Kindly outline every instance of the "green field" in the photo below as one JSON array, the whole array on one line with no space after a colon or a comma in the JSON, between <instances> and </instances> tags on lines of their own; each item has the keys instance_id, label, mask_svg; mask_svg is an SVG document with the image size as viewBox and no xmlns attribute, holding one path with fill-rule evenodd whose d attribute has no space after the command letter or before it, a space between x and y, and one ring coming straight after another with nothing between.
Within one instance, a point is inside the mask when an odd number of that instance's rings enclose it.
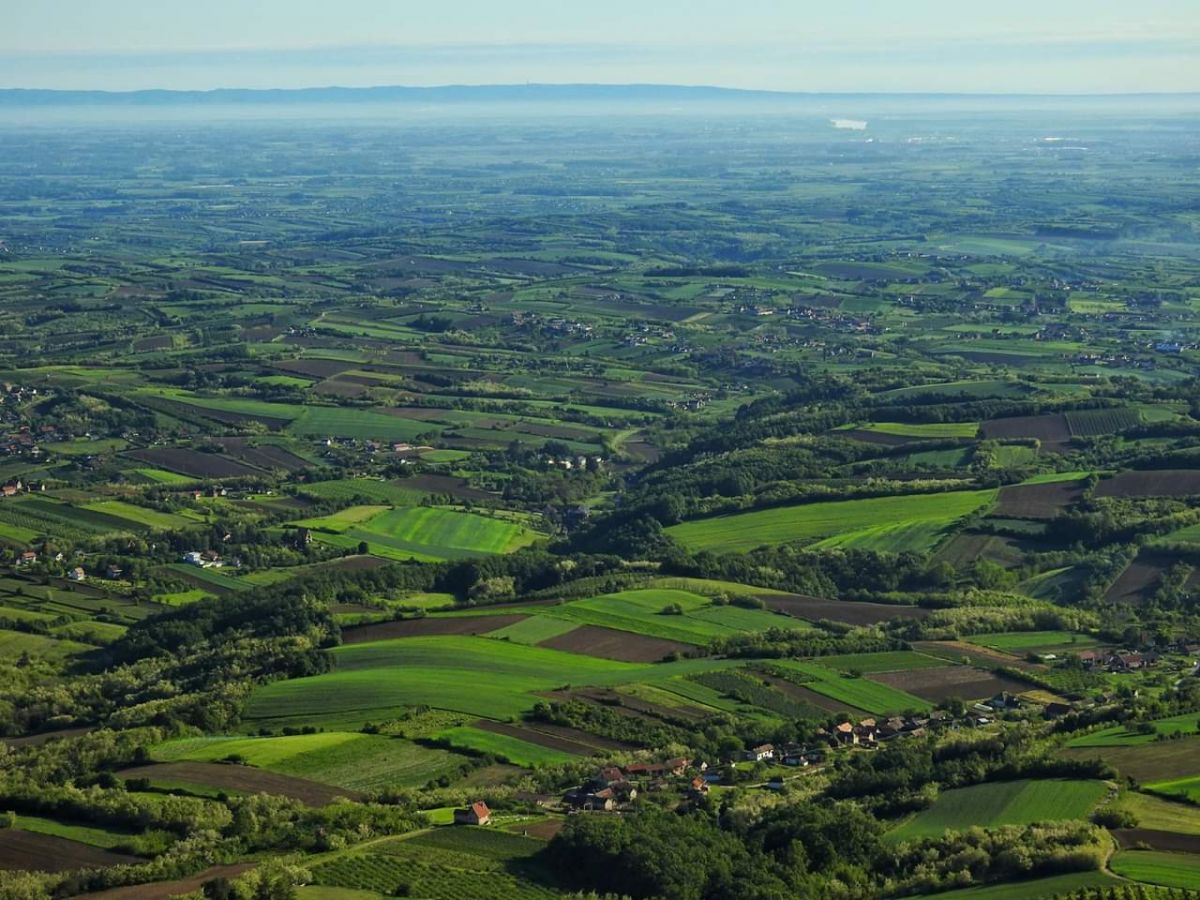
<instances>
[{"instance_id":1,"label":"green field","mask_svg":"<svg viewBox=\"0 0 1200 900\"><path fill-rule=\"evenodd\" d=\"M571 631L578 627L577 623L547 616L535 615L521 621L489 633L488 637L516 642L516 643L534 645Z\"/></svg>"},{"instance_id":2,"label":"green field","mask_svg":"<svg viewBox=\"0 0 1200 900\"><path fill-rule=\"evenodd\" d=\"M349 732L323 732L316 734L259 738L217 737L173 740L153 748L153 758L164 762L185 761L216 762L235 756L254 766L354 790L369 790L387 787L420 787L440 776L457 772L462 762L461 758L445 751L420 746L397 738Z\"/></svg>"},{"instance_id":3,"label":"green field","mask_svg":"<svg viewBox=\"0 0 1200 900\"><path fill-rule=\"evenodd\" d=\"M539 533L509 519L435 507L406 507L391 509L384 507L365 506L350 508L329 516L297 521L293 525L314 528L316 541L349 550L356 550L361 542L367 542L370 554L390 559L432 561L511 552L534 543L542 537Z\"/></svg>"},{"instance_id":4,"label":"green field","mask_svg":"<svg viewBox=\"0 0 1200 900\"><path fill-rule=\"evenodd\" d=\"M453 748L488 754L511 764L526 767L557 764L577 760L577 756L505 735L496 734L485 730L469 726L462 726L444 730L434 735L435 739L444 741Z\"/></svg>"},{"instance_id":5,"label":"green field","mask_svg":"<svg viewBox=\"0 0 1200 900\"><path fill-rule=\"evenodd\" d=\"M1157 885L1192 890L1200 890L1200 855L1138 850L1129 850L1117 853L1110 862L1111 870L1124 878Z\"/></svg>"},{"instance_id":6,"label":"green field","mask_svg":"<svg viewBox=\"0 0 1200 900\"><path fill-rule=\"evenodd\" d=\"M865 674L904 671L918 669L942 667L950 664L947 660L912 651L890 651L890 652L834 655L815 658L813 664L837 670L842 672L855 671Z\"/></svg>"},{"instance_id":7,"label":"green field","mask_svg":"<svg viewBox=\"0 0 1200 900\"><path fill-rule=\"evenodd\" d=\"M1116 879L1100 871L1091 871L1060 875L1026 881L1014 882L959 889L930 895L942 900L1059 900L1059 898L1075 896L1074 892L1094 888L1109 888L1121 884Z\"/></svg>"},{"instance_id":8,"label":"green field","mask_svg":"<svg viewBox=\"0 0 1200 900\"><path fill-rule=\"evenodd\" d=\"M380 894L460 900L493 900L499 898L518 900L550 900L564 895L545 884L545 875L533 857L544 845L541 841L492 828L439 827L432 830L403 838L372 842L368 847L344 852L314 868L314 879L318 884L376 892Z\"/></svg>"},{"instance_id":9,"label":"green field","mask_svg":"<svg viewBox=\"0 0 1200 900\"><path fill-rule=\"evenodd\" d=\"M153 529L164 530L176 529L196 524L193 520L171 513L166 513L115 500L104 500L87 504L84 508L105 514Z\"/></svg>"},{"instance_id":10,"label":"green field","mask_svg":"<svg viewBox=\"0 0 1200 900\"><path fill-rule=\"evenodd\" d=\"M711 599L686 591L666 589L641 589L620 592L572 602L542 610L541 615L573 623L600 626L686 643L703 645L714 639L744 632L764 631L770 628L807 629L810 625L800 620L763 611L731 606L715 606ZM682 611L676 614L664 614L664 610L672 606Z\"/></svg>"},{"instance_id":11,"label":"green field","mask_svg":"<svg viewBox=\"0 0 1200 900\"><path fill-rule=\"evenodd\" d=\"M1017 654L1034 651L1047 651L1057 649L1084 650L1097 645L1098 641L1088 636L1062 631L1042 631L1034 632L992 633L965 638L968 642L989 648Z\"/></svg>"},{"instance_id":12,"label":"green field","mask_svg":"<svg viewBox=\"0 0 1200 900\"><path fill-rule=\"evenodd\" d=\"M811 540L867 530L917 526L940 529L992 503L997 495L993 490L900 496L815 503L756 511L687 522L667 529L668 534L692 550L746 551L759 546Z\"/></svg>"},{"instance_id":13,"label":"green field","mask_svg":"<svg viewBox=\"0 0 1200 900\"><path fill-rule=\"evenodd\" d=\"M975 826L992 827L1004 825L1019 825L1050 820L1072 820L1084 818L1109 790L1102 781L1056 780L1027 780L987 783L943 792L930 808L922 811L890 831L889 836L896 840L910 840L937 836L948 830L961 830Z\"/></svg>"},{"instance_id":14,"label":"green field","mask_svg":"<svg viewBox=\"0 0 1200 900\"><path fill-rule=\"evenodd\" d=\"M673 677L738 665L734 660L684 660L676 663L643 665L618 662L483 637L425 636L340 647L332 651L337 664L335 671L321 675L267 684L256 689L246 705L246 728L255 728L266 720L282 725L319 725L332 730L397 716L402 708L423 705L493 719L514 719L533 707L540 692L570 685L616 685L640 683L660 683Z\"/></svg>"},{"instance_id":15,"label":"green field","mask_svg":"<svg viewBox=\"0 0 1200 900\"><path fill-rule=\"evenodd\" d=\"M880 683L857 677L842 677L834 668L813 662L799 662L788 660L772 660L772 664L793 672L802 680L805 687L850 707L876 714L896 713L911 710L928 711L933 705L918 697Z\"/></svg>"},{"instance_id":16,"label":"green field","mask_svg":"<svg viewBox=\"0 0 1200 900\"><path fill-rule=\"evenodd\" d=\"M883 434L921 439L974 438L978 432L979 427L978 423L940 423L922 424L883 422L863 425L861 429Z\"/></svg>"},{"instance_id":17,"label":"green field","mask_svg":"<svg viewBox=\"0 0 1200 900\"><path fill-rule=\"evenodd\" d=\"M117 828L104 828L94 825L70 823L38 816L18 815L14 826L23 831L51 835L105 849L112 850L127 845L134 833Z\"/></svg>"},{"instance_id":18,"label":"green field","mask_svg":"<svg viewBox=\"0 0 1200 900\"><path fill-rule=\"evenodd\" d=\"M1147 790L1184 799L1194 803L1200 804L1200 774L1195 777L1163 781L1150 783L1145 785ZM1196 767L1200 770L1200 760Z\"/></svg>"},{"instance_id":19,"label":"green field","mask_svg":"<svg viewBox=\"0 0 1200 900\"><path fill-rule=\"evenodd\" d=\"M1190 713L1152 721L1154 732L1143 734L1123 725L1113 726L1073 739L1067 746L1073 748L1122 746L1133 746L1155 742L1159 735L1192 734L1200 733L1200 713Z\"/></svg>"}]
</instances>

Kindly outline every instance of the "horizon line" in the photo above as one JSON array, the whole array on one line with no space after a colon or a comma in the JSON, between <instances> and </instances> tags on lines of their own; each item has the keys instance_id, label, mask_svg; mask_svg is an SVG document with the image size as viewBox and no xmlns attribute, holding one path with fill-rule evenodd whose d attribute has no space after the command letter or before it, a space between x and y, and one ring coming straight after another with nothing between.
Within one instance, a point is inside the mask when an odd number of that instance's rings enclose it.
<instances>
[{"instance_id":1,"label":"horizon line","mask_svg":"<svg viewBox=\"0 0 1200 900\"><path fill-rule=\"evenodd\" d=\"M353 86L332 84L297 87L236 87L180 88L144 87L118 90L91 88L0 87L0 94L68 94L118 98L149 94L160 95L209 95L226 93L271 95L328 92L412 91L421 92L502 89L620 89L704 91L735 95L764 95L781 98L831 97L960 98L1091 98L1192 97L1200 96L1200 91L1132 91L1072 92L986 91L791 90L769 88L731 87L713 84L688 84L660 82L481 82L477 83L448 83L431 85L386 84Z\"/></svg>"}]
</instances>

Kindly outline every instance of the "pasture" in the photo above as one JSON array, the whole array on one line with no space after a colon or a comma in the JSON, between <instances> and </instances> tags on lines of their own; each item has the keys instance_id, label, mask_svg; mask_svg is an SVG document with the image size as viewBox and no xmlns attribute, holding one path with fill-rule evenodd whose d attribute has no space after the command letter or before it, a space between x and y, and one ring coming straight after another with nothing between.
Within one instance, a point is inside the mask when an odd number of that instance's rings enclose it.
<instances>
[{"instance_id":1,"label":"pasture","mask_svg":"<svg viewBox=\"0 0 1200 900\"><path fill-rule=\"evenodd\" d=\"M710 550L724 552L751 550L759 546L815 540L833 536L917 526L921 530L920 541L928 541L931 530L936 532L994 502L996 490L981 490L821 502L762 510L690 521L668 528L667 533L693 551Z\"/></svg>"},{"instance_id":2,"label":"pasture","mask_svg":"<svg viewBox=\"0 0 1200 900\"><path fill-rule=\"evenodd\" d=\"M1121 876L1132 880L1161 886L1191 890L1200 890L1200 855L1140 850L1125 850L1115 854L1110 863L1111 870Z\"/></svg>"},{"instance_id":3,"label":"pasture","mask_svg":"<svg viewBox=\"0 0 1200 900\"><path fill-rule=\"evenodd\" d=\"M456 774L463 762L461 758L442 750L419 746L398 738L350 732L324 732L316 734L272 737L218 737L175 740L153 747L152 758L165 762L217 762L233 757L251 766L354 790L369 790L387 787L420 787L443 775Z\"/></svg>"},{"instance_id":4,"label":"pasture","mask_svg":"<svg viewBox=\"0 0 1200 900\"><path fill-rule=\"evenodd\" d=\"M992 782L944 791L931 807L916 814L888 832L889 838L898 841L937 836L948 830L961 830L975 826L994 827L1005 825L1020 825L1053 820L1075 820L1085 818L1107 792L1107 786L1099 781L1053 779Z\"/></svg>"}]
</instances>

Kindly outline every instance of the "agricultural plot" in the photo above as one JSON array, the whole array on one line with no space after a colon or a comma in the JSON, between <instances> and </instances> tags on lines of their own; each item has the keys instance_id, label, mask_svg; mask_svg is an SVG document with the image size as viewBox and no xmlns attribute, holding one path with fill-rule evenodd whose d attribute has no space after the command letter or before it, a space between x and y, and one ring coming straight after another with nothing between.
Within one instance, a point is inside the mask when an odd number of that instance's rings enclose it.
<instances>
[{"instance_id":1,"label":"agricultural plot","mask_svg":"<svg viewBox=\"0 0 1200 900\"><path fill-rule=\"evenodd\" d=\"M1072 436L1066 417L1062 415L999 418L984 422L980 425L980 434L986 439L992 440L1015 439L1036 439L1045 444L1054 445L1068 443Z\"/></svg>"},{"instance_id":2,"label":"agricultural plot","mask_svg":"<svg viewBox=\"0 0 1200 900\"><path fill-rule=\"evenodd\" d=\"M911 840L939 835L948 830L961 830L975 826L992 827L1029 824L1045 821L1083 819L1107 793L1108 788L1102 781L1056 780L1026 780L987 783L943 792L930 808L918 813L889 832L889 838L896 840Z\"/></svg>"},{"instance_id":3,"label":"agricultural plot","mask_svg":"<svg viewBox=\"0 0 1200 900\"><path fill-rule=\"evenodd\" d=\"M1200 775L1189 778L1154 782L1144 785L1146 789L1160 794L1185 800L1194 803L1200 803Z\"/></svg>"},{"instance_id":4,"label":"agricultural plot","mask_svg":"<svg viewBox=\"0 0 1200 900\"><path fill-rule=\"evenodd\" d=\"M244 761L245 765L358 791L365 791L389 787L416 788L444 775L456 774L463 762L461 758L445 751L416 745L398 738L350 732L324 732L319 734L257 738L223 737L180 739L156 746L152 751L153 758L162 762L219 762L232 758Z\"/></svg>"},{"instance_id":5,"label":"agricultural plot","mask_svg":"<svg viewBox=\"0 0 1200 900\"><path fill-rule=\"evenodd\" d=\"M934 669L922 669L872 674L865 676L870 680L921 698L935 704L955 698L966 701L977 701L987 699L1005 691L1016 694L1027 690L1030 685L1010 678L998 676L990 672L969 666L960 665Z\"/></svg>"},{"instance_id":6,"label":"agricultural plot","mask_svg":"<svg viewBox=\"0 0 1200 900\"><path fill-rule=\"evenodd\" d=\"M135 526L159 530L169 530L181 528L196 524L193 520L171 513L167 513L138 506L118 500L105 500L87 504L84 509L93 511L124 520Z\"/></svg>"},{"instance_id":7,"label":"agricultural plot","mask_svg":"<svg viewBox=\"0 0 1200 900\"><path fill-rule=\"evenodd\" d=\"M538 642L539 646L585 655L627 662L655 662L680 654L685 654L695 649L687 643L593 625L579 625L574 622L566 621L561 623L569 626L569 630L561 634ZM534 617L538 619L548 619L551 617Z\"/></svg>"},{"instance_id":8,"label":"agricultural plot","mask_svg":"<svg viewBox=\"0 0 1200 900\"><path fill-rule=\"evenodd\" d=\"M1132 498L1141 497L1184 497L1200 495L1200 470L1157 470L1124 472L1112 478L1103 480L1097 485L1095 493L1098 497Z\"/></svg>"},{"instance_id":9,"label":"agricultural plot","mask_svg":"<svg viewBox=\"0 0 1200 900\"><path fill-rule=\"evenodd\" d=\"M337 664L334 672L295 680L273 682L255 690L246 707L245 728L252 730L263 724L286 725L316 725L330 729L358 727L364 722L397 717L405 707L424 706L498 720L514 720L533 707L542 693L571 685L615 686L639 683L661 683L675 676L734 666L737 661L691 660L654 665L638 665L482 637L456 636L425 636L336 648L332 653Z\"/></svg>"},{"instance_id":10,"label":"agricultural plot","mask_svg":"<svg viewBox=\"0 0 1200 900\"><path fill-rule=\"evenodd\" d=\"M1063 757L1070 759L1102 759L1122 775L1143 784L1191 778L1200 775L1200 737L1187 737L1182 739L1157 741L1135 744L1127 743L1068 747L1060 752Z\"/></svg>"},{"instance_id":11,"label":"agricultural plot","mask_svg":"<svg viewBox=\"0 0 1200 900\"><path fill-rule=\"evenodd\" d=\"M1090 636L1061 631L995 633L973 636L966 639L970 642L985 647L1009 653L1021 654L1031 652L1046 652L1056 650L1081 651L1097 646L1099 642Z\"/></svg>"},{"instance_id":12,"label":"agricultural plot","mask_svg":"<svg viewBox=\"0 0 1200 900\"><path fill-rule=\"evenodd\" d=\"M116 853L77 841L53 835L12 828L0 829L0 869L9 869L58 873L88 868L99 868L142 862L138 858Z\"/></svg>"},{"instance_id":13,"label":"agricultural plot","mask_svg":"<svg viewBox=\"0 0 1200 900\"><path fill-rule=\"evenodd\" d=\"M756 511L687 522L668 528L667 533L694 551L712 550L721 552L744 551L760 546L827 538L836 535L852 535L908 527L918 527L920 535L918 543L925 544L930 536L926 529L942 530L958 520L987 506L996 499L996 491L983 490L900 496L816 503Z\"/></svg>"},{"instance_id":14,"label":"agricultural plot","mask_svg":"<svg viewBox=\"0 0 1200 900\"><path fill-rule=\"evenodd\" d=\"M462 726L444 730L436 734L435 739L442 741L452 748L493 756L504 762L524 767L533 767L568 762L578 758L576 755L529 741L507 734L501 734L471 726Z\"/></svg>"},{"instance_id":15,"label":"agricultural plot","mask_svg":"<svg viewBox=\"0 0 1200 900\"><path fill-rule=\"evenodd\" d=\"M861 426L861 430L883 434L921 440L931 440L951 438L973 439L977 435L979 428L978 423L943 423L921 424L886 422L877 422Z\"/></svg>"},{"instance_id":16,"label":"agricultural plot","mask_svg":"<svg viewBox=\"0 0 1200 900\"><path fill-rule=\"evenodd\" d=\"M494 829L448 827L372 845L366 850L354 850L338 855L314 870L315 881L320 884L370 891L391 896L417 896L440 900L493 900L496 896L518 900L548 900L563 896L549 881L533 857L544 845L540 840Z\"/></svg>"},{"instance_id":17,"label":"agricultural plot","mask_svg":"<svg viewBox=\"0 0 1200 900\"><path fill-rule=\"evenodd\" d=\"M764 631L772 627L791 627L802 629L809 627L806 623L761 611L730 607L716 607L710 599L689 592L664 589L645 589L627 591L568 603L545 609L543 615L583 625L592 625L680 643L703 645L716 638L749 631Z\"/></svg>"},{"instance_id":18,"label":"agricultural plot","mask_svg":"<svg viewBox=\"0 0 1200 900\"><path fill-rule=\"evenodd\" d=\"M1137 850L1128 850L1117 853L1111 860L1110 867L1116 874L1134 881L1187 890L1200 890L1200 854L1190 854Z\"/></svg>"},{"instance_id":19,"label":"agricultural plot","mask_svg":"<svg viewBox=\"0 0 1200 900\"><path fill-rule=\"evenodd\" d=\"M860 709L875 714L901 713L909 710L924 711L932 708L931 704L921 698L879 682L860 677L845 677L832 668L811 662L798 662L790 660L775 660L771 662L776 669L788 674L789 680L795 680L802 686L849 708Z\"/></svg>"},{"instance_id":20,"label":"agricultural plot","mask_svg":"<svg viewBox=\"0 0 1200 900\"><path fill-rule=\"evenodd\" d=\"M921 619L929 616L931 611L922 607L864 602L856 602L783 594L762 594L762 598L770 610L810 621L828 620L858 626L875 624L896 618Z\"/></svg>"},{"instance_id":21,"label":"agricultural plot","mask_svg":"<svg viewBox=\"0 0 1200 900\"><path fill-rule=\"evenodd\" d=\"M429 495L427 491L409 486L406 482L410 480L388 481L359 478L307 483L303 485L301 491L324 499L337 500L351 500L365 497L370 503L393 505L411 505L419 503Z\"/></svg>"},{"instance_id":22,"label":"agricultural plot","mask_svg":"<svg viewBox=\"0 0 1200 900\"><path fill-rule=\"evenodd\" d=\"M1135 746L1150 743L1158 740L1159 736L1188 735L1200 733L1200 713L1191 713L1167 718L1155 720L1149 723L1153 730L1147 733L1142 733L1137 729L1120 725L1104 729L1076 738L1069 743L1067 747L1108 747Z\"/></svg>"},{"instance_id":23,"label":"agricultural plot","mask_svg":"<svg viewBox=\"0 0 1200 900\"><path fill-rule=\"evenodd\" d=\"M1134 428L1141 424L1141 415L1138 410L1129 408L1112 409L1074 410L1064 414L1072 437L1093 437L1114 434Z\"/></svg>"},{"instance_id":24,"label":"agricultural plot","mask_svg":"<svg viewBox=\"0 0 1200 900\"><path fill-rule=\"evenodd\" d=\"M811 663L840 672L857 672L861 674L871 674L897 672L946 667L951 664L943 659L919 653L906 651L890 651L892 652L849 654L818 657Z\"/></svg>"},{"instance_id":25,"label":"agricultural plot","mask_svg":"<svg viewBox=\"0 0 1200 900\"><path fill-rule=\"evenodd\" d=\"M1083 481L1063 481L1057 482L1006 486L1000 489L998 502L993 512L997 516L1024 519L1052 519L1081 498L1083 494Z\"/></svg>"},{"instance_id":26,"label":"agricultural plot","mask_svg":"<svg viewBox=\"0 0 1200 900\"><path fill-rule=\"evenodd\" d=\"M266 770L243 765L196 762L172 762L140 766L121 770L116 774L127 781L147 780L152 788L163 790L177 789L203 796L212 796L221 791L248 794L263 793L287 797L312 806L324 806L340 798L360 799L361 795L354 791L330 786L313 780L278 774Z\"/></svg>"},{"instance_id":27,"label":"agricultural plot","mask_svg":"<svg viewBox=\"0 0 1200 900\"><path fill-rule=\"evenodd\" d=\"M318 541L346 549L357 549L360 542L366 542L370 553L391 559L440 560L509 552L534 543L541 537L539 533L514 521L455 510L429 507L410 507L386 510L373 507L353 507L333 516L293 523L298 526L320 529L313 537Z\"/></svg>"},{"instance_id":28,"label":"agricultural plot","mask_svg":"<svg viewBox=\"0 0 1200 900\"><path fill-rule=\"evenodd\" d=\"M1120 881L1101 871L1088 871L1022 881L966 888L937 893L938 900L1058 900L1063 897L1073 896L1077 892L1088 891L1094 889L1103 890L1120 885Z\"/></svg>"}]
</instances>

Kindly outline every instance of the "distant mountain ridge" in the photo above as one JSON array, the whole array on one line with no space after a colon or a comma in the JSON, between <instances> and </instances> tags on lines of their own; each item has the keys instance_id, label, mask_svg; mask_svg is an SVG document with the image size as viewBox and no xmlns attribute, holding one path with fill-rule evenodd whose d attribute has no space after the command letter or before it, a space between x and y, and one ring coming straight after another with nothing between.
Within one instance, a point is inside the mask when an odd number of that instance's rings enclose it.
<instances>
[{"instance_id":1,"label":"distant mountain ridge","mask_svg":"<svg viewBox=\"0 0 1200 900\"><path fill-rule=\"evenodd\" d=\"M317 103L375 102L432 103L587 101L707 101L782 100L913 99L945 100L970 98L980 100L1026 97L1044 99L1059 98L1083 101L1144 96L1179 97L1200 95L1190 94L1038 95L1011 94L822 92L816 93L757 90L719 87L646 84L502 84L492 85L333 87L287 89L141 90L123 92L107 91L0 88L0 106L156 106L176 104Z\"/></svg>"}]
</instances>

